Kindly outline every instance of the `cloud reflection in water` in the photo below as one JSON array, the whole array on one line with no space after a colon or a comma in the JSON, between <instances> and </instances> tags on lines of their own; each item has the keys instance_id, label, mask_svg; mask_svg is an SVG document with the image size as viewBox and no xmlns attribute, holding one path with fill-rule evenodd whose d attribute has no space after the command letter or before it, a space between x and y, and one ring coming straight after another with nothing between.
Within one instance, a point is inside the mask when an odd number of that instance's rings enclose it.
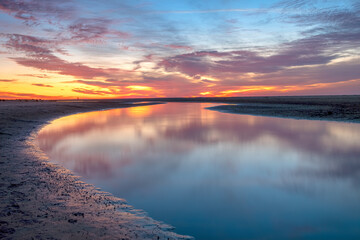
<instances>
[{"instance_id":1,"label":"cloud reflection in water","mask_svg":"<svg viewBox=\"0 0 360 240\"><path fill-rule=\"evenodd\" d=\"M180 232L195 236L199 239L244 239L272 236L277 239L318 235L325 238L329 236L356 236L360 220L360 209L357 203L360 198L360 137L360 124L319 121L296 120L221 113L204 109L215 104L195 103L170 103L157 105L79 114L62 118L45 127L38 135L39 146L50 156L51 160L64 166L79 175L89 182L127 200L136 207L144 209L152 216L176 226Z\"/></svg>"}]
</instances>

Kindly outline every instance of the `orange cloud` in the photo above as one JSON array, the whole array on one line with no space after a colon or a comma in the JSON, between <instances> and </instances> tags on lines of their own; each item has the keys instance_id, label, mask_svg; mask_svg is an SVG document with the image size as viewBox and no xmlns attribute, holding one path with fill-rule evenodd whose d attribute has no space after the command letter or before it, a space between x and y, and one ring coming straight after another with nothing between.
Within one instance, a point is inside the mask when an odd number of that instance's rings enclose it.
<instances>
[{"instance_id":1,"label":"orange cloud","mask_svg":"<svg viewBox=\"0 0 360 240\"><path fill-rule=\"evenodd\" d=\"M42 84L38 83L34 83L31 85L42 87L54 87L52 85Z\"/></svg>"}]
</instances>

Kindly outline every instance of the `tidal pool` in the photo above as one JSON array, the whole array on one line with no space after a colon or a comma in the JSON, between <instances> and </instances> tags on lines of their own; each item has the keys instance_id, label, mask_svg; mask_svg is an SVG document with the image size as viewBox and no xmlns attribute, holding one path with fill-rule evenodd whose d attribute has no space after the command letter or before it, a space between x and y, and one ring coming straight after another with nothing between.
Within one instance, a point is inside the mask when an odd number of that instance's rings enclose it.
<instances>
[{"instance_id":1,"label":"tidal pool","mask_svg":"<svg viewBox=\"0 0 360 240\"><path fill-rule=\"evenodd\" d=\"M177 233L190 235L200 239L360 239L360 124L322 121L298 120L223 113L205 109L218 104L200 103L169 103L78 114L57 119L40 131L37 140L41 149L50 157L51 161L71 170L85 181L126 200L136 208L145 210L152 217L174 226Z\"/></svg>"}]
</instances>

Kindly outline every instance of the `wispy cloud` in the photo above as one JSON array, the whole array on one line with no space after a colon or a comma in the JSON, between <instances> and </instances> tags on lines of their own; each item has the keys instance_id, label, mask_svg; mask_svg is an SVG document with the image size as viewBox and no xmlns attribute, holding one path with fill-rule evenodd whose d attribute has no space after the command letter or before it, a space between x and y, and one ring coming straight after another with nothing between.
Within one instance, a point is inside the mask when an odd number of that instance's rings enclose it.
<instances>
[{"instance_id":1,"label":"wispy cloud","mask_svg":"<svg viewBox=\"0 0 360 240\"><path fill-rule=\"evenodd\" d=\"M54 18L59 18L63 19L67 18L74 13L75 7L71 4L71 0L54 1L40 0L30 0L26 1L16 0L0 0L0 10L12 15L16 18L22 20L28 24L36 24L40 21L48 20L46 21L54 20Z\"/></svg>"},{"instance_id":2,"label":"wispy cloud","mask_svg":"<svg viewBox=\"0 0 360 240\"><path fill-rule=\"evenodd\" d=\"M193 50L193 48L189 46L178 45L174 44L167 44L169 45L164 45L164 47L166 47L174 49L180 49L189 50L189 51Z\"/></svg>"},{"instance_id":3,"label":"wispy cloud","mask_svg":"<svg viewBox=\"0 0 360 240\"><path fill-rule=\"evenodd\" d=\"M31 85L42 87L47 87L51 88L54 86L51 85L38 83L34 83Z\"/></svg>"},{"instance_id":4,"label":"wispy cloud","mask_svg":"<svg viewBox=\"0 0 360 240\"><path fill-rule=\"evenodd\" d=\"M43 78L41 79L46 78L50 78L49 75L45 74L19 74L17 76L33 77L38 78Z\"/></svg>"},{"instance_id":5,"label":"wispy cloud","mask_svg":"<svg viewBox=\"0 0 360 240\"><path fill-rule=\"evenodd\" d=\"M82 18L75 21L75 22L68 26L68 33L70 33L70 40L78 42L100 42L105 40L108 35L119 38L127 38L131 35L128 33L116 30L111 30L110 27L112 21L107 19L102 18L88 18L86 19ZM66 42L66 39L62 40Z\"/></svg>"},{"instance_id":6,"label":"wispy cloud","mask_svg":"<svg viewBox=\"0 0 360 240\"><path fill-rule=\"evenodd\" d=\"M0 79L0 82L8 82L8 83L12 82L16 82L18 80L12 79Z\"/></svg>"},{"instance_id":7,"label":"wispy cloud","mask_svg":"<svg viewBox=\"0 0 360 240\"><path fill-rule=\"evenodd\" d=\"M86 94L95 95L108 95L113 93L110 91L105 91L95 90L84 88L75 88L71 90L74 92Z\"/></svg>"},{"instance_id":8,"label":"wispy cloud","mask_svg":"<svg viewBox=\"0 0 360 240\"><path fill-rule=\"evenodd\" d=\"M259 53L250 51L210 52L195 52L188 54L179 55L164 59L162 62L158 63L168 71L179 71L191 76L202 74L218 75L224 72L229 73L246 73L250 72L255 73L269 73L278 71L285 68L289 67L329 63L333 59L337 56L328 56L323 53L323 46L319 43L309 42L308 45L303 45L301 50L297 43L278 53L270 56L261 56Z\"/></svg>"},{"instance_id":9,"label":"wispy cloud","mask_svg":"<svg viewBox=\"0 0 360 240\"><path fill-rule=\"evenodd\" d=\"M260 9L262 8L256 9L247 9L243 8L245 9L215 9L195 10L183 10L163 11L158 11L148 12L148 14L199 14L218 13L226 13L237 12L256 13L273 12L277 12L280 10L276 9L266 9L268 8Z\"/></svg>"},{"instance_id":10,"label":"wispy cloud","mask_svg":"<svg viewBox=\"0 0 360 240\"><path fill-rule=\"evenodd\" d=\"M46 47L46 40L30 36L15 34L7 35L9 39L5 45L8 48L25 54L25 57L12 57L11 59L17 63L24 66L36 68L41 70L45 70L55 72L63 75L67 75L84 78L105 77L109 77L111 72L116 72L116 69L95 68L87 66L81 63L75 62L69 62L62 59L54 55L50 49Z\"/></svg>"}]
</instances>

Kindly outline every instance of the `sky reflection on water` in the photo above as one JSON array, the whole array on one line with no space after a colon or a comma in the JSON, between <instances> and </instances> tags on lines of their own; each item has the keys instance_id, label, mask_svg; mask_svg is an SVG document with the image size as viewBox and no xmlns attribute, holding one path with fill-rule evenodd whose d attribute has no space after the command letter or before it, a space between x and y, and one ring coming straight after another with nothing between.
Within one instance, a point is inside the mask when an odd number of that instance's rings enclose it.
<instances>
[{"instance_id":1,"label":"sky reflection on water","mask_svg":"<svg viewBox=\"0 0 360 240\"><path fill-rule=\"evenodd\" d=\"M84 180L127 200L132 205L148 212L151 217L174 225L179 233L192 235L200 239L355 239L360 236L360 124L320 121L296 120L221 113L204 108L217 104L197 103L170 103L79 114L58 119L41 130L38 137L39 146L55 162L82 176Z\"/></svg>"}]
</instances>

